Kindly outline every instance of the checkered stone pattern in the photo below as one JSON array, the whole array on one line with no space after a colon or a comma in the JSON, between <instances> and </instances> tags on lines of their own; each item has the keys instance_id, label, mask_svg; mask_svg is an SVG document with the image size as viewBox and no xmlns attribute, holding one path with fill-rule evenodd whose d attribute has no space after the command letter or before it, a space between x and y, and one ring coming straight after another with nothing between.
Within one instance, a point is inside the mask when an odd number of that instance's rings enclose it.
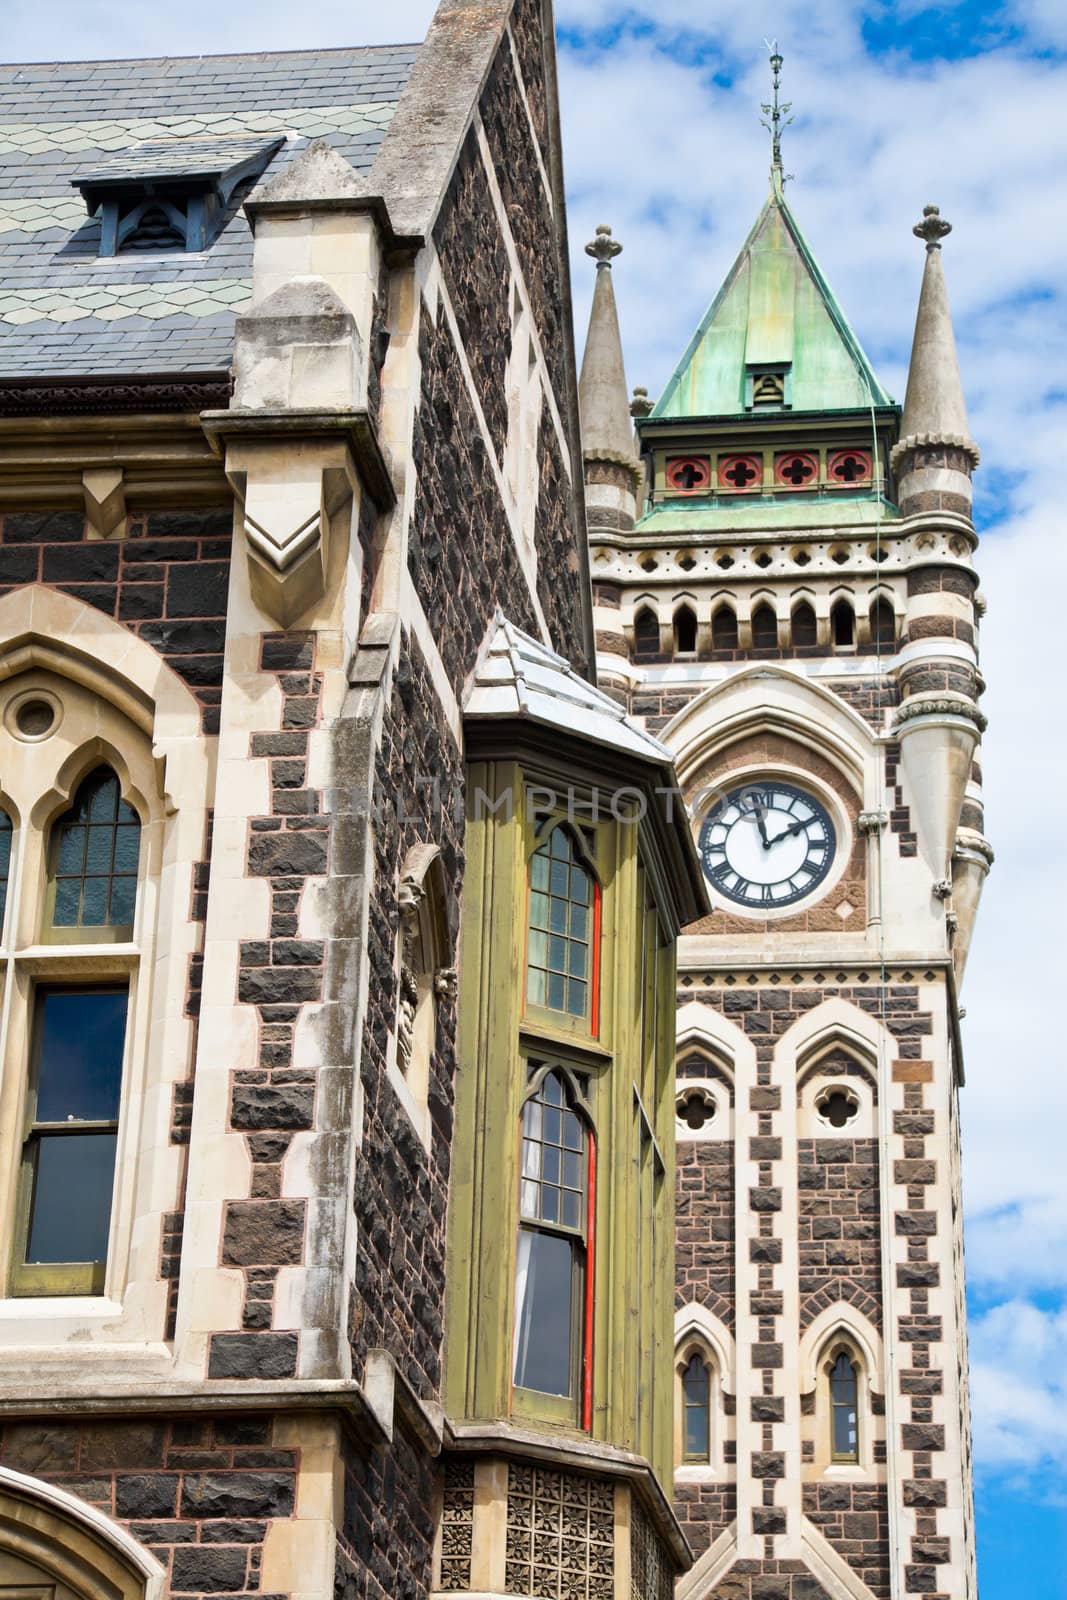
<instances>
[{"instance_id":1,"label":"checkered stone pattern","mask_svg":"<svg viewBox=\"0 0 1067 1600\"><path fill-rule=\"evenodd\" d=\"M204 252L140 251L100 258L100 217L90 218L71 180L115 164L116 157L159 142L202 149L204 139L240 154L254 135L286 139L260 181L272 179L313 139L324 138L360 171L368 171L406 83L416 51L412 46L167 60L40 64L0 67L0 378L222 372L230 366L235 315L251 300L252 237L241 207L248 188L239 187L218 235Z\"/></svg>"}]
</instances>

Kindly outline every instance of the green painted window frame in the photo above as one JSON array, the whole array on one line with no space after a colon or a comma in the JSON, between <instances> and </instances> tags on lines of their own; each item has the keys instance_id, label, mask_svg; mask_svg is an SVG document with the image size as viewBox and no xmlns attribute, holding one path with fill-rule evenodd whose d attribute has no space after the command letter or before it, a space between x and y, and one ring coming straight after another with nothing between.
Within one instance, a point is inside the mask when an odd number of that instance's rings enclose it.
<instances>
[{"instance_id":1,"label":"green painted window frame","mask_svg":"<svg viewBox=\"0 0 1067 1600\"><path fill-rule=\"evenodd\" d=\"M587 1320L592 1311L595 1289L595 1188L590 1176L595 1169L596 1129L595 1115L580 1081L586 1075L572 1064L554 1057L542 1060L539 1056L523 1058L528 1080L519 1115L518 1206L513 1283L517 1286L519 1241L524 1232L541 1232L572 1240L570 1341L571 1349L571 1393L565 1396L522 1386L514 1381L518 1335L517 1291L513 1291L512 1330L513 1343L511 1413L526 1420L551 1422L584 1431L582 1414L593 1377L585 1369L589 1351ZM564 1110L575 1115L583 1127L583 1160L581 1218L578 1226L533 1217L524 1211L522 1192L524 1183L530 1181L524 1171L523 1146L527 1139L524 1124L527 1108L538 1099L546 1081L553 1076L561 1080Z\"/></svg>"},{"instance_id":2,"label":"green painted window frame","mask_svg":"<svg viewBox=\"0 0 1067 1600\"><path fill-rule=\"evenodd\" d=\"M598 830L591 826L587 829L573 823L566 813L556 811L541 814L531 822L526 843L526 890L522 971L522 1015L525 1022L550 1035L597 1039L601 1030L602 943L603 885L596 861ZM591 925L588 943L588 970L586 1007L581 1016L534 1001L529 998L530 952L531 937L540 930L533 926L532 914L535 862L559 829L570 839L576 862L589 877L591 890L589 909Z\"/></svg>"}]
</instances>

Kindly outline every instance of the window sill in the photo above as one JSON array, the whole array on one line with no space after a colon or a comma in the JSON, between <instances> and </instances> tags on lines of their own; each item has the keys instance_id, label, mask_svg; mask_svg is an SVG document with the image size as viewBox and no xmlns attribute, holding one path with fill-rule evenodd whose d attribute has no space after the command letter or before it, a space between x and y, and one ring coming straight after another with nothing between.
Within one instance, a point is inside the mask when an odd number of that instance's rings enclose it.
<instances>
[{"instance_id":1,"label":"window sill","mask_svg":"<svg viewBox=\"0 0 1067 1600\"><path fill-rule=\"evenodd\" d=\"M62 974L75 976L132 972L138 967L140 956L139 947L133 944L72 944L42 944L25 947L19 951L0 952L0 959L6 958L18 969L34 976Z\"/></svg>"},{"instance_id":2,"label":"window sill","mask_svg":"<svg viewBox=\"0 0 1067 1600\"><path fill-rule=\"evenodd\" d=\"M525 1017L520 1025L520 1034L523 1045L550 1053L559 1053L568 1056L582 1056L597 1065L610 1063L613 1059L613 1053L598 1041L585 1034L557 1029L543 1023L537 1018Z\"/></svg>"}]
</instances>

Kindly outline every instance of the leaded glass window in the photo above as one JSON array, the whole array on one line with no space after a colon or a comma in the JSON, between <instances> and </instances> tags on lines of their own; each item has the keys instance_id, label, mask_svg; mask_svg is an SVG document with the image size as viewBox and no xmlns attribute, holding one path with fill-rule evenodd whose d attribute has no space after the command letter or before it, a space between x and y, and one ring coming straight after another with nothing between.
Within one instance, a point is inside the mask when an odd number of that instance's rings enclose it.
<instances>
[{"instance_id":1,"label":"leaded glass window","mask_svg":"<svg viewBox=\"0 0 1067 1600\"><path fill-rule=\"evenodd\" d=\"M589 1016L594 972L594 929L597 887L595 879L579 857L574 837L568 828L558 825L532 856L530 867L529 919L527 954L527 1002L580 1019Z\"/></svg>"},{"instance_id":2,"label":"leaded glass window","mask_svg":"<svg viewBox=\"0 0 1067 1600\"><path fill-rule=\"evenodd\" d=\"M683 1427L682 1458L687 1463L707 1463L710 1458L710 1419L711 1385L709 1368L699 1351L693 1351L681 1372Z\"/></svg>"},{"instance_id":3,"label":"leaded glass window","mask_svg":"<svg viewBox=\"0 0 1067 1600\"><path fill-rule=\"evenodd\" d=\"M858 1387L856 1370L847 1352L841 1351L837 1356L830 1370L832 1449L832 1460L844 1462L857 1462L859 1458L858 1445Z\"/></svg>"},{"instance_id":4,"label":"leaded glass window","mask_svg":"<svg viewBox=\"0 0 1067 1600\"><path fill-rule=\"evenodd\" d=\"M91 939L133 930L140 843L140 821L135 811L123 800L117 776L110 768L100 768L82 782L70 811L56 824L52 858L52 935Z\"/></svg>"},{"instance_id":5,"label":"leaded glass window","mask_svg":"<svg viewBox=\"0 0 1067 1600\"><path fill-rule=\"evenodd\" d=\"M585 1122L573 1104L563 1076L555 1071L547 1073L523 1107L521 1126L520 1220L517 1255L513 1380L516 1386L554 1396L575 1397L580 1367L588 1227L589 1135Z\"/></svg>"},{"instance_id":6,"label":"leaded glass window","mask_svg":"<svg viewBox=\"0 0 1067 1600\"><path fill-rule=\"evenodd\" d=\"M6 812L0 811L0 938L2 938L6 905L13 832L12 822Z\"/></svg>"}]
</instances>

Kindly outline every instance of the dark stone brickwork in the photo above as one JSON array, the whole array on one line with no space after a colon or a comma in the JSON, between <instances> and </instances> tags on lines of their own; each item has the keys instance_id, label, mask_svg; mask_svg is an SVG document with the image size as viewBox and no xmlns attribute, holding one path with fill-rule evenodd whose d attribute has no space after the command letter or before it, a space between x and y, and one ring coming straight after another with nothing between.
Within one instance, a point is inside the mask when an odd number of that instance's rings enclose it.
<instances>
[{"instance_id":1,"label":"dark stone brickwork","mask_svg":"<svg viewBox=\"0 0 1067 1600\"><path fill-rule=\"evenodd\" d=\"M521 75L537 139L543 154L548 148L548 126L546 105L543 0L517 0L512 12L510 24Z\"/></svg>"},{"instance_id":2,"label":"dark stone brickwork","mask_svg":"<svg viewBox=\"0 0 1067 1600\"><path fill-rule=\"evenodd\" d=\"M899 781L901 751L898 741L885 745L885 778L887 794L889 801L889 828L897 838L897 845L901 858L914 858L918 852L918 838L912 826L910 808L904 803L902 786Z\"/></svg>"},{"instance_id":3,"label":"dark stone brickwork","mask_svg":"<svg viewBox=\"0 0 1067 1600\"><path fill-rule=\"evenodd\" d=\"M732 1140L693 1141L680 1139L676 1145L676 1308L694 1301L701 1303L732 1330L735 1318L734 1241L735 1237L734 1172L734 1145Z\"/></svg>"},{"instance_id":4,"label":"dark stone brickwork","mask_svg":"<svg viewBox=\"0 0 1067 1600\"><path fill-rule=\"evenodd\" d=\"M288 1517L294 1511L297 1451L271 1448L271 1419L233 1414L211 1421L194 1418L8 1423L0 1434L0 1464L53 1483L119 1521L163 1563L172 1594L248 1596L258 1590L263 1541L271 1519Z\"/></svg>"},{"instance_id":5,"label":"dark stone brickwork","mask_svg":"<svg viewBox=\"0 0 1067 1600\"><path fill-rule=\"evenodd\" d=\"M674 1511L697 1558L703 1554L736 1517L737 1493L735 1484L718 1481L704 1483L676 1482L674 1490ZM716 1594L724 1592L720 1588Z\"/></svg>"},{"instance_id":6,"label":"dark stone brickwork","mask_svg":"<svg viewBox=\"0 0 1067 1600\"><path fill-rule=\"evenodd\" d=\"M800 1292L800 1326L803 1331L828 1306L843 1301L855 1307L880 1331L882 1324L878 1151L877 1140L822 1137L798 1141Z\"/></svg>"},{"instance_id":7,"label":"dark stone brickwork","mask_svg":"<svg viewBox=\"0 0 1067 1600\"><path fill-rule=\"evenodd\" d=\"M829 1600L827 1593L800 1561L766 1559L737 1561L711 1593L715 1600Z\"/></svg>"},{"instance_id":8,"label":"dark stone brickwork","mask_svg":"<svg viewBox=\"0 0 1067 1600\"><path fill-rule=\"evenodd\" d=\"M760 1064L765 1061L769 1072L771 1055L779 1039L805 1012L835 996L874 1016L880 1016L884 1007L884 1024L895 1039L895 1047L900 1057L918 1061L923 1055L923 1039L932 1033L932 1016L918 1009L918 985L906 982L888 984L884 997L875 970L869 974L870 981L835 983L833 972L815 973L809 986L794 988L773 985L770 973L765 983L724 983L720 987L705 986L701 979L687 974L680 981L679 1005L695 998L724 1014L753 1039Z\"/></svg>"},{"instance_id":9,"label":"dark stone brickwork","mask_svg":"<svg viewBox=\"0 0 1067 1600\"><path fill-rule=\"evenodd\" d=\"M232 509L153 512L130 516L126 538L107 541L88 538L88 525L80 512L6 512L0 516L0 593L31 583L45 583L93 606L149 642L193 691L201 706L204 732L217 733L222 690L224 640L232 530Z\"/></svg>"},{"instance_id":10,"label":"dark stone brickwork","mask_svg":"<svg viewBox=\"0 0 1067 1600\"><path fill-rule=\"evenodd\" d=\"M830 685L834 693L862 717L871 726L879 731L885 726L886 714L899 704L900 696L896 683L883 679L841 679Z\"/></svg>"},{"instance_id":11,"label":"dark stone brickwork","mask_svg":"<svg viewBox=\"0 0 1067 1600\"><path fill-rule=\"evenodd\" d=\"M270 764L271 812L250 822L247 859L249 876L267 879L272 900L268 936L240 943L237 1000L256 1009L258 1024L258 1063L232 1072L230 1126L245 1135L252 1169L249 1197L229 1200L225 1212L221 1262L244 1273L245 1289L241 1334L218 1333L210 1340L209 1377L222 1378L291 1376L296 1368L298 1334L272 1332L274 1290L278 1269L303 1260L307 1202L281 1199L282 1165L294 1132L314 1127L316 1103L315 1074L293 1066L293 1035L302 1006L321 1000L323 975L323 942L298 938L300 901L309 879L322 879L328 871L331 818L323 813L320 791L306 787L308 738L320 717L321 676L314 671L315 639L311 634L294 632L261 635L260 670L276 675L283 699L279 729L251 734L249 757Z\"/></svg>"},{"instance_id":12,"label":"dark stone brickwork","mask_svg":"<svg viewBox=\"0 0 1067 1600\"><path fill-rule=\"evenodd\" d=\"M396 963L399 869L410 848L417 842L435 842L442 851L450 936L454 946L463 876L462 759L438 705L426 665L413 639L405 640L376 757L375 875L368 931L370 979L361 1061L364 1102L363 1140L356 1168L357 1257L350 1337L358 1372L369 1347L387 1347L420 1395L435 1397L440 1379L444 1273L445 1223L453 1120L455 1056L455 1006L438 1003L436 1045L431 1062L429 1102L433 1131L428 1155L386 1076L386 1050L396 1024ZM428 774L440 781L436 789L426 781Z\"/></svg>"},{"instance_id":13,"label":"dark stone brickwork","mask_svg":"<svg viewBox=\"0 0 1067 1600\"><path fill-rule=\"evenodd\" d=\"M537 557L537 581L538 597L556 647L582 673L587 667L576 622L581 614L581 575L573 534L572 495L570 482L559 446L550 408L546 399L543 404L539 436L541 447L541 473L534 534Z\"/></svg>"},{"instance_id":14,"label":"dark stone brickwork","mask_svg":"<svg viewBox=\"0 0 1067 1600\"><path fill-rule=\"evenodd\" d=\"M388 1452L361 1456L349 1443L345 1446L343 1515L336 1548L333 1600L426 1600L429 1590L433 1529L434 1486L431 1462L398 1431Z\"/></svg>"},{"instance_id":15,"label":"dark stone brickwork","mask_svg":"<svg viewBox=\"0 0 1067 1600\"><path fill-rule=\"evenodd\" d=\"M523 274L553 388L562 399L566 392L566 369L562 311L562 277L556 224L537 162L528 119L522 109L512 54L506 41L498 53L481 101L480 107L495 171Z\"/></svg>"},{"instance_id":16,"label":"dark stone brickwork","mask_svg":"<svg viewBox=\"0 0 1067 1600\"><path fill-rule=\"evenodd\" d=\"M418 481L410 533L408 562L410 573L452 683L458 688L473 665L497 603L505 607L510 621L536 636L538 630L506 515L488 461L462 370L442 310L435 326L424 309L420 328L421 400L414 426L412 454Z\"/></svg>"},{"instance_id":17,"label":"dark stone brickwork","mask_svg":"<svg viewBox=\"0 0 1067 1600\"><path fill-rule=\"evenodd\" d=\"M434 239L453 306L461 338L498 462L502 462L508 427L506 371L511 348L510 270L474 128L467 137L435 227Z\"/></svg>"},{"instance_id":18,"label":"dark stone brickwork","mask_svg":"<svg viewBox=\"0 0 1067 1600\"><path fill-rule=\"evenodd\" d=\"M877 1600L889 1600L889 1540L887 1494L884 1484L827 1483L804 1484L803 1493L803 1509L805 1514L868 1587Z\"/></svg>"}]
</instances>

